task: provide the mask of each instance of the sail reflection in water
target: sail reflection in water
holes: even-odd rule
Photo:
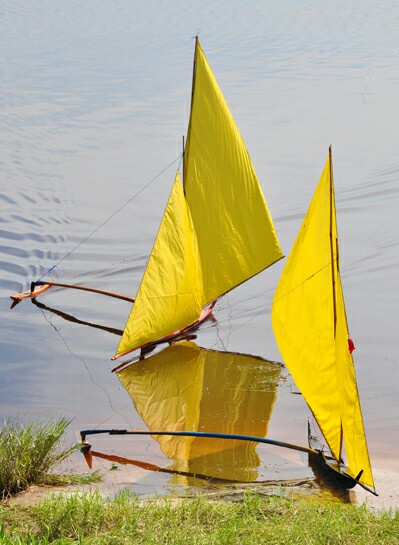
[[[185,341],[171,346],[148,359],[140,361],[118,373],[120,380],[132,399],[137,411],[149,430],[191,431],[218,432],[228,434],[241,434],[265,437],[275,401],[277,387],[281,374],[281,366],[254,356],[202,349],[192,342]],[[257,443],[235,440],[195,437],[153,436],[159,443],[163,454],[173,461],[172,470],[212,476],[219,478],[250,482],[257,479],[260,459],[256,451]],[[190,484],[190,477],[175,475],[172,482],[176,484]]]

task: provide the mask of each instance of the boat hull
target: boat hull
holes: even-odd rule
[[[309,465],[312,469],[316,477],[327,484],[331,484],[346,489],[353,489],[358,483],[356,480],[346,473],[346,467],[333,460],[328,459],[321,451],[317,454],[309,454]]]
[[[185,328],[176,331],[172,333],[166,335],[155,341],[146,344],[140,347],[142,353],[149,351],[154,347],[160,344],[166,343],[170,343],[176,341],[185,336],[189,333],[196,330],[199,326],[211,316],[214,307],[214,303],[211,306],[202,310],[199,319]]]
[[[142,355],[144,355],[152,350],[160,344],[167,343],[172,343],[187,337],[186,336],[197,329],[201,324],[212,316],[212,313],[216,303],[216,300],[211,303],[209,307],[202,309],[200,316],[196,321],[186,327],[166,335],[154,341],[145,344],[134,349],[135,350],[140,350]],[[112,360],[116,360],[129,354],[133,351],[130,350],[113,357]],[[127,363],[125,362],[111,370],[114,372],[119,370]]]

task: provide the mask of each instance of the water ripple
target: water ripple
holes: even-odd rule
[[[40,223],[38,223],[38,222],[26,217],[14,214],[11,214],[10,217],[13,220],[31,225],[35,226],[40,227]]]
[[[341,243],[344,283],[349,282],[351,299],[361,301],[360,310],[351,309],[351,323],[365,331],[367,350],[359,351],[361,376],[370,393],[364,404],[366,419],[372,423],[370,446],[377,459],[381,448],[381,428],[396,446],[398,410],[385,394],[395,383],[385,362],[395,359],[399,350],[396,333],[398,242],[399,149],[396,124],[399,8],[394,0],[356,2],[311,0],[265,3],[255,1],[203,2],[201,6],[201,42],[251,153],[258,172],[266,173],[268,200],[279,231],[292,245],[320,174],[329,144],[334,144],[334,166],[349,176],[336,176],[337,212],[347,235]],[[190,103],[193,36],[198,28],[198,10],[185,0],[149,2],[103,2],[99,0],[56,2],[51,0],[2,2],[0,22],[0,205],[0,288],[6,294],[23,290],[29,282],[45,273],[153,176],[154,164],[161,170],[181,148],[181,134],[186,132]],[[79,410],[86,425],[107,417],[97,391],[82,381],[81,361],[75,362],[53,331],[43,330],[43,316],[34,305],[20,305],[11,313],[0,315],[5,334],[1,350],[3,368],[10,365],[25,372],[3,374],[7,403],[2,414],[24,408],[44,414],[64,413],[75,417]],[[150,190],[138,207],[83,246],[51,273],[76,282],[83,281],[126,293],[136,290],[161,216],[167,191],[162,184]],[[243,285],[244,315],[252,330],[232,332],[230,324],[239,319],[239,312],[229,304],[224,312],[229,342],[240,348],[276,350],[264,301],[262,277]],[[108,364],[98,365],[111,348],[105,335],[57,323],[73,352],[85,356],[94,373],[112,386]],[[126,315],[110,303],[76,294],[72,297],[59,293],[62,304],[105,321],[115,318],[115,326],[122,327]],[[265,272],[268,302],[278,279],[279,264]],[[199,337],[213,345],[216,327]],[[285,414],[273,427],[285,434]],[[295,421],[305,422],[304,412],[297,412]],[[376,395],[383,401],[380,408],[372,401]],[[112,399],[117,407],[119,391]]]
[[[399,197],[399,167],[395,164],[375,172],[369,174],[368,179],[354,187],[347,189],[339,199],[341,202],[353,205],[355,203],[363,206],[367,204],[371,205],[378,202],[391,202],[395,200]]]
[[[3,194],[0,194],[0,200],[4,201],[4,202],[12,205],[16,205],[16,201],[15,201],[8,196]]]

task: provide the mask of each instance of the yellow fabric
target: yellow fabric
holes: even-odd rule
[[[147,343],[158,339],[192,323],[198,319],[201,311],[201,273],[199,263],[198,250],[179,175],[177,174],[167,206],[138,292],[117,351],[117,355],[135,349]]]
[[[258,273],[282,257],[281,251],[269,211],[246,148],[223,96],[198,41],[195,56],[195,71],[191,113],[184,160],[184,189],[196,232],[201,260],[204,289],[202,304],[206,304]]]
[[[281,354],[297,385],[313,413],[334,456],[339,459],[341,452],[341,440],[345,445],[349,471],[354,476],[364,469],[361,482],[373,486],[353,363],[348,347],[348,331],[338,265],[338,240],[332,179],[330,175],[330,159],[328,159],[313,198],[283,272],[274,297],[272,312],[273,329]],[[331,251],[330,230],[333,250]]]
[[[144,421],[148,429],[173,431],[188,430],[196,430],[199,419],[199,401],[201,397],[203,385],[203,367],[200,363],[201,357],[201,351],[194,343],[184,342],[171,345],[157,354],[136,363],[119,372],[118,376],[123,386],[131,398],[138,413]],[[153,436],[161,445],[162,450],[167,457],[177,460],[182,459],[186,461],[189,457],[191,444],[194,438],[186,437]]]
[[[338,273],[337,290],[337,320],[336,343],[336,360],[339,365],[337,371],[339,375],[340,389],[340,400],[343,435],[348,472],[355,478],[363,468],[363,473],[360,479],[361,482],[369,486],[374,487],[373,477],[369,457],[367,444],[357,387],[355,371],[353,360],[348,348],[348,330],[344,302],[339,274]]]
[[[276,397],[276,391],[281,372],[279,366],[251,356],[201,349],[193,342],[183,342],[172,345],[154,356],[126,368],[118,374],[120,381],[132,399],[136,409],[150,430],[201,431],[266,436],[269,422]],[[153,436],[159,443],[164,454],[174,462],[174,469],[212,475],[227,479],[255,480],[257,476],[256,469],[260,462],[256,450],[256,443],[224,439],[187,437]]]

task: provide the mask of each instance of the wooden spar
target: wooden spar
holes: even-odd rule
[[[209,432],[188,431],[140,430],[105,429],[101,430],[93,429],[95,430],[84,430],[80,432],[83,443],[88,435],[94,435],[106,433],[110,435],[143,435],[166,436],[193,437],[197,437],[223,439],[241,440],[273,445],[303,452],[314,455],[319,455],[320,452],[311,448],[270,439],[262,437],[242,435],[240,434],[229,434]]]
[[[107,291],[95,288],[84,286],[69,284],[54,282],[36,282],[36,285],[48,284],[50,286],[68,288],[86,291],[96,293],[115,298],[127,301],[133,303],[135,302],[135,299],[118,293],[112,292]]]
[[[18,303],[23,299],[28,298],[32,298],[36,297],[51,287],[58,287],[74,289],[86,291],[96,293],[107,296],[127,301],[134,304],[135,299],[124,295],[99,289],[85,286],[63,283],[48,281],[38,281],[32,283],[31,290],[23,292],[14,296],[10,296],[16,305]]]
[[[330,188],[330,247],[331,261],[332,281],[333,303],[334,334],[334,339],[336,338],[337,318],[336,286],[335,268],[334,259],[334,246],[337,247],[337,240],[333,240],[333,219],[336,225],[336,218],[333,211],[334,201],[334,183],[333,178],[332,155],[332,148],[330,144],[329,149],[329,166]],[[343,441],[343,435],[342,418],[341,416],[340,433],[340,443],[338,461],[339,465],[342,457]],[[337,265],[338,263],[338,254],[337,256]]]
[[[194,97],[194,93],[196,73],[196,64],[198,44],[198,33],[195,37],[195,45],[193,63],[192,82],[191,93],[191,97],[190,112],[186,140],[188,140],[191,128],[192,118],[192,114]],[[186,143],[184,143],[183,156],[183,190],[185,195],[186,174],[185,169],[185,165],[187,164],[186,153]]]
[[[182,157],[183,175],[183,188],[184,186],[184,162],[185,144],[185,137],[186,136],[182,135]]]
[[[336,306],[336,284],[334,268],[334,249],[333,232],[332,234],[333,226],[333,200],[334,196],[333,191],[334,191],[333,184],[332,156],[332,149],[330,145],[329,150],[329,163],[330,185],[330,248],[331,256],[332,278],[333,299],[334,333],[334,339],[336,334],[336,320],[337,322],[336,313],[337,315]]]
[[[355,478],[345,472],[343,467],[330,455],[320,450],[262,437],[242,435],[240,434],[229,434],[209,432],[187,431],[141,430],[105,429],[94,429],[90,430],[82,430],[80,433],[83,445],[81,450],[89,454],[91,446],[86,440],[87,435],[96,435],[106,433],[110,435],[139,435],[162,436],[197,437],[249,441],[281,447],[306,453],[315,459],[329,471],[334,475],[339,477],[339,482],[348,488],[352,488],[357,484],[377,497],[378,495],[374,490],[358,481],[362,472]],[[85,454],[86,460],[90,457]]]

